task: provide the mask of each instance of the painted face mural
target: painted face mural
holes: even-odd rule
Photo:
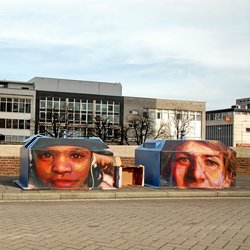
[[[168,171],[163,170],[163,174],[168,172],[170,180],[170,185],[182,188],[188,187],[203,188],[222,188],[231,186],[234,184],[235,170],[235,161],[236,157],[234,152],[232,150],[228,149],[219,141],[190,141],[182,141],[170,142],[167,147],[167,165],[163,166],[163,168],[168,168]]]
[[[87,149],[74,146],[52,146],[46,148],[43,150],[38,150],[34,152],[34,163],[35,169],[39,178],[44,185],[49,187],[62,188],[80,188],[87,178],[91,164],[92,155],[91,151]]]
[[[107,150],[107,146],[102,142],[90,140],[62,139],[41,138],[35,145],[31,151],[31,165],[29,173],[29,188],[40,188],[45,187],[56,189],[107,188],[113,188],[113,154]]]

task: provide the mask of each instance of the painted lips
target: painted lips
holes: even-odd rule
[[[51,184],[52,182],[54,187],[63,188],[74,188],[79,181],[79,180],[63,179],[52,179],[51,182]]]

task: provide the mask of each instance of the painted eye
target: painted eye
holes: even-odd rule
[[[218,167],[218,163],[217,162],[213,160],[207,159],[206,162],[207,167],[213,168],[217,168]]]
[[[76,153],[72,153],[74,154],[71,154],[71,158],[76,159],[80,159],[84,157],[84,155]]]
[[[181,164],[186,164],[184,165],[189,164],[190,164],[190,159],[186,157],[181,157],[177,159],[177,163],[178,162]]]
[[[53,154],[49,152],[44,152],[38,155],[40,157],[38,158],[47,159],[53,158]]]

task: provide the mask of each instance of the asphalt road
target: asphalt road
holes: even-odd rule
[[[104,200],[80,201],[6,202],[0,202],[0,249],[19,249],[51,249],[55,250],[68,249],[189,249],[196,250],[207,249],[233,249],[250,250],[250,198],[214,198],[212,199],[166,199],[144,200]]]

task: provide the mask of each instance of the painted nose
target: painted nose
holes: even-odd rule
[[[194,168],[194,174],[197,181],[202,181],[206,179],[206,176],[204,172],[205,168],[204,170],[204,165],[200,159],[198,159],[195,161]]]
[[[71,165],[64,156],[61,156],[56,159],[55,159],[54,163],[52,167],[52,171],[59,174],[63,174],[69,172],[73,171],[72,170],[72,166]]]

